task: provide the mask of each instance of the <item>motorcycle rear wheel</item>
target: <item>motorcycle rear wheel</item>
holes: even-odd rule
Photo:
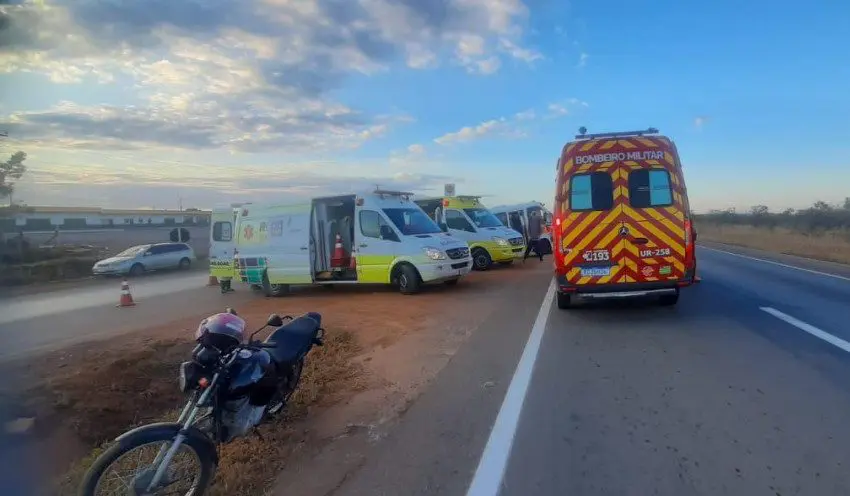
[[[150,445],[156,448],[166,443],[170,446],[176,432],[165,430],[140,430],[117,442],[99,456],[88,470],[80,487],[79,496],[94,496],[105,493],[97,492],[102,479],[112,465],[126,455],[137,449]],[[190,450],[198,461],[199,469],[193,478],[192,485],[185,496],[200,496],[204,494],[213,480],[215,474],[217,455],[214,450],[210,454],[210,445],[192,436],[188,436],[181,445],[180,450]],[[135,475],[131,481],[134,485],[144,485],[144,478],[152,479],[154,468],[149,466]],[[167,487],[156,488],[151,494],[141,491],[135,493],[154,496],[161,493],[162,490],[173,491]]]

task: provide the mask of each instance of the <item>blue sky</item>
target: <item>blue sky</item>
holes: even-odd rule
[[[254,0],[238,3],[208,0],[199,5],[181,0],[115,1],[70,0],[0,7],[12,23],[0,35],[0,92],[14,97],[0,101],[0,127],[9,131],[1,151],[26,150],[31,173],[19,183],[15,198],[28,203],[168,208],[252,199],[256,201],[356,190],[376,183],[426,194],[441,192],[443,183],[455,181],[459,193],[487,195],[487,204],[538,200],[551,204],[556,156],[581,125],[593,132],[657,127],[678,142],[693,207],[698,210],[767,204],[775,209],[807,206],[817,200],[839,203],[850,194],[850,31],[836,28],[837,20],[850,18],[850,5],[828,1],[815,9],[782,2],[625,2],[505,0]]]

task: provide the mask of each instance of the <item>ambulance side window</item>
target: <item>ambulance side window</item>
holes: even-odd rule
[[[641,170],[634,170],[629,173],[628,181],[629,187],[629,201],[632,207],[637,208],[647,208],[669,206],[673,205],[673,197],[669,171],[662,169],[645,169]]]
[[[463,214],[456,210],[451,209],[447,209],[445,213],[446,218],[446,222],[449,228],[471,232],[475,232],[474,228],[465,217]]]
[[[217,242],[228,242],[232,240],[232,224],[229,222],[215,222],[213,226],[213,240]]]
[[[580,174],[573,175],[570,182],[570,209],[574,211],[610,210],[613,206],[613,181],[610,175],[606,172],[592,172],[594,173]]]
[[[363,236],[379,239],[384,239],[394,241],[399,241],[392,229],[389,225],[378,212],[369,210],[362,210],[359,215],[360,223],[360,229]],[[382,236],[382,230],[387,234],[392,233],[392,236]]]

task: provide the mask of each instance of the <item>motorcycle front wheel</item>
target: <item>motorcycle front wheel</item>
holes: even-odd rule
[[[157,468],[153,463],[159,454],[172,445],[176,432],[172,429],[143,429],[126,435],[99,456],[87,472],[79,491],[79,496],[96,496],[114,494],[131,494],[140,496],[169,495],[200,496],[204,494],[214,477],[217,457],[214,446],[198,437],[190,436],[185,439],[172,459],[159,483],[151,491],[147,490]],[[137,466],[124,468],[121,462],[129,462]]]

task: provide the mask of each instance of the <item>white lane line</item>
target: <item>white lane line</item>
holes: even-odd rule
[[[503,401],[466,496],[496,496],[499,491],[510,454],[521,412],[546,326],[555,291],[555,280],[553,279],[544,298],[528,339]]]
[[[718,249],[709,247],[703,245],[699,245],[701,248],[726,254],[742,258],[761,262],[774,265],[806,272],[817,275],[833,278],[850,282],[850,277],[847,277],[835,274],[799,267],[778,262],[754,257]]]
[[[760,307],[761,310],[816,337],[817,337],[847,352],[850,352],[850,343],[818,328],[784,313],[771,307]]]

